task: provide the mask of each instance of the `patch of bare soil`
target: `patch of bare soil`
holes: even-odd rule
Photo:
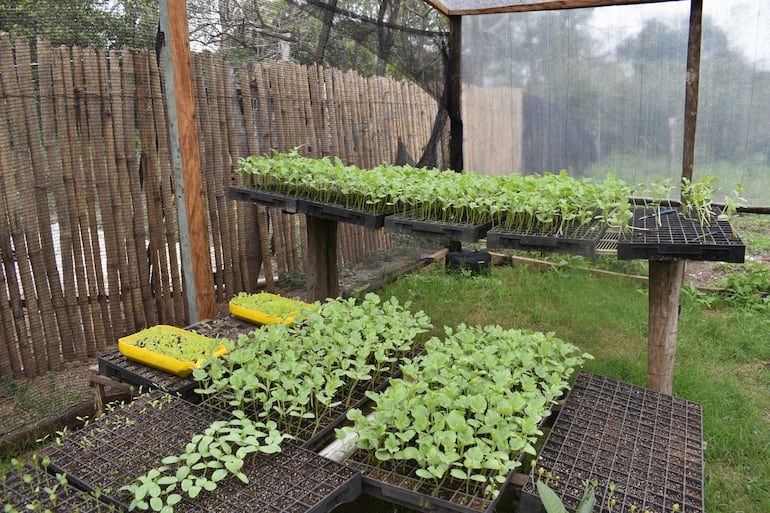
[[[71,363],[56,372],[52,371],[42,376],[31,378],[0,376],[0,439],[4,439],[9,432],[44,418],[58,414],[71,406],[93,398],[93,390],[88,386],[89,376],[97,371],[96,360],[92,361]]]

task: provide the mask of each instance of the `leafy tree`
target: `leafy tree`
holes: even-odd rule
[[[45,37],[54,45],[115,47],[119,46],[146,47],[154,40],[158,19],[158,0],[125,0],[118,2],[107,0],[4,0],[0,5],[0,29],[9,32],[13,37],[33,39],[39,36]]]

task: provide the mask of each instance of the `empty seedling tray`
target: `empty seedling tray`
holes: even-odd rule
[[[586,372],[580,372],[538,456],[536,466],[523,488],[519,504],[519,513],[545,513],[535,486],[538,479],[545,481],[561,499],[568,511],[574,512],[586,491],[586,482],[596,481],[597,512],[622,511],[648,511],[652,513],[669,513],[677,510],[688,513],[704,513],[704,468],[701,406],[696,403]]]
[[[666,209],[662,215],[658,215],[658,210],[650,208],[634,209],[634,215],[629,232],[620,235],[617,245],[618,260],[638,259],[655,260],[682,259],[739,263],[744,262],[745,246],[727,221],[717,219],[715,212],[710,223],[702,226],[698,220],[682,212],[681,208]]]

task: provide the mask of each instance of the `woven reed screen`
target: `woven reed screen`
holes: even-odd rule
[[[84,360],[114,346],[119,337],[158,323],[188,325],[162,74],[155,55],[143,50],[106,51],[89,48],[53,48],[41,39],[33,48],[23,41],[12,42],[6,34],[0,34],[0,270],[0,373],[32,376],[61,368],[66,362]],[[213,54],[201,54],[193,58],[204,190],[206,197],[217,308],[222,314],[232,294],[271,286],[282,273],[303,272],[304,219],[228,198],[228,187],[238,180],[233,173],[239,157],[300,146],[310,156],[334,155],[363,168],[394,161],[399,136],[413,155],[419,155],[428,139],[437,104],[414,84],[280,62],[250,64],[234,69]],[[351,265],[370,252],[389,248],[386,234],[342,225],[338,244],[341,264]]]

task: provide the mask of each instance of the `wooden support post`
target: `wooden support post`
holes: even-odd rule
[[[337,265],[337,222],[307,215],[306,222],[308,248],[307,255],[307,301],[312,302],[330,297],[334,298],[340,295],[339,281]]]
[[[647,388],[672,396],[674,363],[675,359],[678,324],[680,292],[683,280],[686,260],[678,260],[656,261],[650,260],[649,265],[649,292],[648,369]]]
[[[165,71],[166,94],[171,143],[171,151],[174,170],[175,190],[179,221],[181,254],[189,314],[189,322],[193,324],[203,319],[215,318],[214,290],[209,241],[202,184],[197,128],[197,117],[194,100],[186,0],[160,0],[160,18],[161,32],[158,40],[162,42],[162,60]]]
[[[699,89],[700,55],[702,36],[702,16],[703,0],[691,0],[691,7],[689,27],[686,81],[684,121],[683,160],[682,177],[692,181],[693,175],[694,159]]]
[[[449,42],[447,70],[447,75],[445,87],[448,88],[447,103],[447,109],[450,120],[450,168],[458,172],[464,170],[463,139],[463,124],[461,112],[462,98],[462,30],[462,16],[449,16]]]

